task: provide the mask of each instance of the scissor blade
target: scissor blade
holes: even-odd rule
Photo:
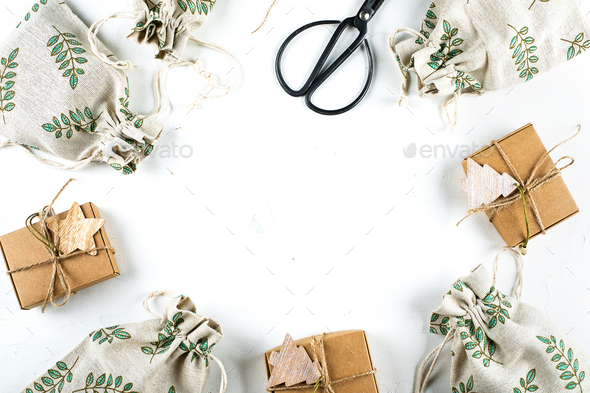
[[[378,10],[383,4],[385,0],[370,0],[367,2],[372,3],[371,7],[373,10],[373,12],[377,12]]]
[[[357,14],[357,19],[358,17],[357,23],[368,23],[372,18],[384,2],[386,0],[366,0],[362,6]]]

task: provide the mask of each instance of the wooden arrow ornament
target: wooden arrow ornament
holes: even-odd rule
[[[268,387],[272,388],[283,383],[288,387],[304,382],[309,385],[313,385],[320,379],[321,375],[317,363],[312,361],[304,348],[296,346],[291,336],[287,334],[283,344],[279,352],[272,352],[269,359],[269,364],[273,366],[272,372],[268,382]]]
[[[94,236],[105,223],[105,219],[86,218],[79,204],[75,202],[69,211],[66,219],[57,223],[53,220],[47,224],[48,228],[59,237],[59,249],[66,254],[72,253],[77,250],[86,251],[96,248]],[[89,253],[91,255],[97,255],[97,250]]]
[[[461,191],[468,193],[468,206],[470,210],[478,208],[483,205],[487,205],[502,196],[506,197],[510,195],[516,188],[517,181],[509,175],[505,173],[501,175],[488,165],[481,166],[472,159],[468,157],[467,162],[467,179],[461,180]]]

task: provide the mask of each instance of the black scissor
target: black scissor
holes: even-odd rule
[[[343,21],[333,20],[318,21],[306,25],[297,30],[287,38],[280,48],[276,60],[276,72],[281,87],[290,95],[296,97],[305,96],[305,102],[311,110],[324,115],[336,115],[344,113],[355,107],[364,98],[370,87],[373,77],[374,67],[371,49],[366,37],[368,32],[368,23],[379,9],[385,0],[366,0],[356,15]],[[339,24],[307,81],[301,89],[296,91],[290,88],[284,79],[281,67],[282,57],[286,48],[297,35],[310,28],[326,24]],[[368,62],[368,76],[362,91],[358,97],[350,104],[340,109],[334,110],[328,110],[317,107],[312,102],[312,97],[316,91],[361,45],[365,44]],[[347,27],[354,27],[359,31],[359,35],[351,45],[322,73],[322,69],[336,44]]]

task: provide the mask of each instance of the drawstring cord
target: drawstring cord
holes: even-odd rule
[[[88,39],[92,53],[100,60],[104,63],[111,66],[116,69],[121,70],[125,70],[133,67],[129,61],[113,61],[109,59],[107,55],[98,50],[98,40],[97,35],[100,30],[106,23],[108,21],[112,19],[134,19],[144,14],[144,11],[129,11],[127,12],[116,12],[94,23],[90,28],[88,32]]]
[[[452,339],[455,332],[455,328],[451,328],[447,334],[444,341],[427,355],[420,368],[417,378],[416,388],[415,393],[423,393],[426,387],[426,385],[437,362],[444,348],[448,342]],[[436,353],[436,355],[426,375],[424,377],[424,373],[426,370],[426,366],[428,362]]]
[[[524,283],[524,262],[520,252],[512,247],[506,246],[501,249],[501,250],[496,256],[494,261],[493,268],[493,275],[492,286],[495,287],[496,285],[498,266],[499,262],[499,258],[505,251],[510,251],[514,257],[516,261],[518,269],[518,277],[513,290],[514,297],[518,300],[521,300]]]
[[[206,80],[206,84],[198,94],[196,99],[189,105],[193,107],[199,106],[203,99],[210,98],[222,98],[230,94],[237,86],[241,79],[241,73],[238,61],[232,53],[219,46],[201,41],[192,36],[188,40],[200,45],[214,50],[225,55],[231,59],[233,66],[231,71],[236,69],[236,76],[232,84],[228,86],[220,85],[217,77],[213,74],[203,70],[200,59],[193,61],[184,61],[169,63],[162,67],[157,74],[154,83],[154,93],[156,104],[154,111],[144,119],[151,119],[167,113],[170,109],[170,102],[166,88],[166,80],[169,70],[172,68],[188,66],[193,68],[197,74]],[[220,91],[220,93],[211,93],[215,91]]]

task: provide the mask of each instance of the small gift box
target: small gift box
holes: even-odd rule
[[[271,392],[298,393],[313,393],[315,388],[319,392],[358,393],[379,393],[374,370],[365,332],[361,330],[352,330],[320,335],[300,340],[294,342],[294,348],[303,348],[314,362],[313,371],[317,367],[319,378],[317,382],[309,381],[289,387],[284,383],[277,386],[270,386],[266,389]],[[271,381],[274,369],[282,347],[278,347],[265,353],[265,362],[268,380]],[[287,338],[283,347],[287,344]]]
[[[80,206],[76,202],[70,210],[57,215],[61,238],[55,244],[60,251],[53,253],[46,243],[55,241],[55,237],[51,235],[44,236],[41,222],[27,224],[27,227],[0,237],[0,248],[18,300],[21,308],[28,310],[60,298],[71,294],[119,275],[119,270],[105,230],[102,226],[104,222],[100,217],[97,207],[92,202]],[[45,218],[46,233],[56,232],[55,216]]]
[[[512,194],[504,196],[486,205],[478,206],[469,210],[469,215],[484,211],[507,244],[512,247],[518,246],[578,213],[579,210],[561,175],[561,170],[572,164],[574,160],[570,157],[563,157],[557,161],[572,160],[567,164],[559,167],[553,162],[541,140],[532,125],[528,124],[516,131],[494,142],[487,147],[475,153],[463,161],[463,167],[468,178],[474,175],[472,170],[468,170],[468,163],[470,159],[481,166],[487,165],[497,173],[512,177],[515,182]],[[549,153],[559,146],[567,140],[552,148]],[[523,207],[523,197],[525,201],[526,211]],[[527,222],[529,231],[527,235]]]

